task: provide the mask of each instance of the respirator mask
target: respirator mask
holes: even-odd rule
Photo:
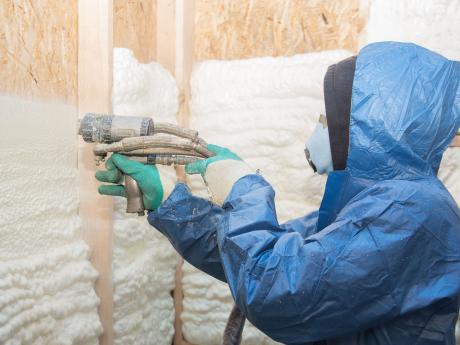
[[[333,165],[329,137],[327,122],[327,119],[325,115],[321,114],[319,118],[318,122],[311,136],[307,142],[306,142],[304,150],[306,158],[309,164],[313,171],[319,174],[326,174],[333,171]]]

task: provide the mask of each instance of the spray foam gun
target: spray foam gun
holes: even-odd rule
[[[204,159],[215,155],[206,148],[207,144],[199,135],[197,131],[180,127],[169,123],[154,123],[153,119],[146,117],[140,117],[105,115],[87,113],[79,124],[79,133],[85,142],[92,143],[97,143],[93,149],[97,165],[103,162],[109,153],[120,153],[145,164],[183,165],[200,159]],[[245,317],[235,304],[226,324],[222,345],[236,345],[240,344],[245,321]],[[136,213],[143,216],[145,209],[143,203],[142,193],[139,188],[136,181],[129,176],[125,176],[124,181],[127,198],[127,213]]]
[[[104,161],[108,154],[116,152],[128,156],[132,159],[146,164],[183,165],[215,155],[206,148],[207,144],[199,135],[197,131],[185,128],[169,123],[155,123],[152,118],[144,117],[105,115],[88,113],[79,123],[79,133],[85,142],[92,143],[97,143],[93,148],[97,166]],[[144,215],[143,197],[136,181],[129,176],[124,176],[124,183],[127,196],[127,213],[136,213],[140,216]]]

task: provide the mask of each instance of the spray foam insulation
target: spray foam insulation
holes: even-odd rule
[[[81,224],[78,215],[78,190],[76,160],[76,108],[65,105],[33,102],[0,95],[0,128],[4,131],[0,136],[0,167],[3,177],[0,182],[0,344],[14,345],[19,344],[47,344],[51,345],[98,344],[98,338],[102,331],[97,312],[99,300],[93,289],[97,274],[89,261],[89,247],[82,241]]]
[[[395,0],[369,0],[368,11],[368,23],[363,33],[361,44],[365,44],[373,42],[393,40],[411,42],[416,43],[433,50],[451,59],[460,60],[460,0],[407,0],[403,1]]]

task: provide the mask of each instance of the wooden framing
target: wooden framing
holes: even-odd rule
[[[190,97],[190,91],[189,82],[194,60],[194,36],[195,14],[195,0],[157,0],[157,34],[156,61],[168,69],[173,75],[178,83],[180,94],[180,108],[177,119],[178,123],[183,126],[189,126],[189,113],[188,104]],[[182,325],[181,318],[183,293],[182,288],[182,270],[183,260],[180,260],[176,268],[176,274],[174,294],[175,310],[175,328],[174,345],[190,345],[184,338],[182,332]],[[178,180],[185,181],[186,177],[183,169],[177,167],[176,171]]]
[[[195,11],[194,6],[195,0],[157,0],[157,34],[156,61],[168,69],[175,78],[179,86],[181,103],[179,112],[178,123],[184,126],[188,126],[188,103],[190,96],[189,82],[194,60],[194,31]]]
[[[155,33],[156,27],[156,0],[114,0],[114,30],[113,35],[114,47],[128,47],[133,50],[134,55],[140,62],[145,63],[151,62],[155,58],[156,50],[156,37]]]
[[[460,131],[454,138],[451,144],[449,145],[452,147],[460,147]]]
[[[112,72],[113,66],[112,56],[113,52],[113,0],[79,0],[78,5],[78,110],[80,119],[86,112],[92,112],[111,113]],[[97,192],[97,182],[94,177],[96,168],[91,147],[80,139],[79,146],[78,163],[80,190],[80,215],[82,222],[84,237],[91,250],[91,262],[99,274],[95,288],[96,292],[100,299],[99,314],[103,329],[100,341],[101,345],[113,345],[113,305],[112,282],[112,220],[113,206],[111,198],[99,196]]]

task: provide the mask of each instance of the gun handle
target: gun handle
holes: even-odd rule
[[[136,213],[140,216],[144,216],[144,209],[145,211],[143,200],[143,196],[141,191],[136,181],[132,177],[125,175],[124,179],[125,185],[125,189],[127,196],[127,206],[126,213]]]

